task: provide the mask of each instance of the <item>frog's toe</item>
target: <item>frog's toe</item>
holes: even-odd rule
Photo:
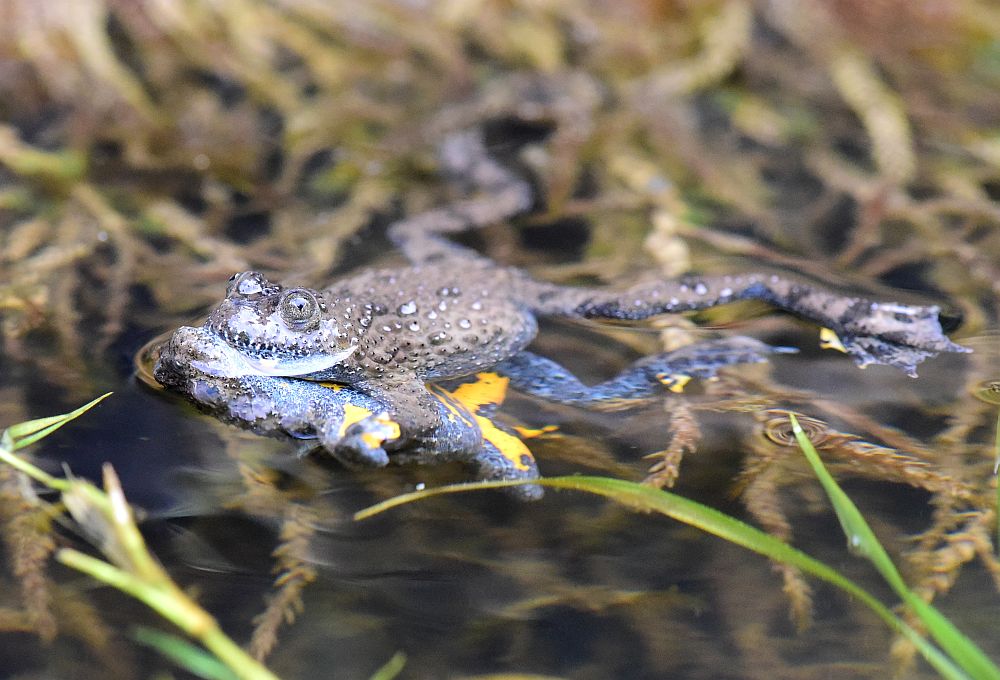
[[[385,414],[377,414],[365,418],[349,426],[341,433],[340,428],[333,432],[321,431],[321,438],[325,448],[329,451],[341,462],[350,467],[383,467],[389,464],[389,456],[382,446],[385,442],[397,439],[400,435],[399,426]]]
[[[360,431],[354,433],[350,433],[338,441],[332,448],[328,447],[331,452],[340,462],[349,467],[385,467],[389,462],[389,457],[386,451],[380,446],[371,444],[368,432]]]

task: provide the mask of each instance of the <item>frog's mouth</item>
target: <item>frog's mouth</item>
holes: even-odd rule
[[[192,367],[205,374],[220,377],[268,376],[273,377],[299,377],[328,370],[339,364],[357,350],[357,344],[334,352],[313,352],[305,356],[282,356],[270,353],[252,354],[223,341],[216,347],[217,355],[208,360],[195,359],[191,361]]]
[[[307,356],[299,357],[259,357],[239,352],[240,358],[249,371],[242,375],[255,375],[279,377],[297,377],[328,370],[339,364],[357,350],[357,345],[353,345],[345,349],[331,353],[313,353]]]

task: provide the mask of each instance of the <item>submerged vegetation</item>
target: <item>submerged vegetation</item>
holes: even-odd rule
[[[160,651],[163,655],[198,676],[213,679],[276,680],[274,676],[222,632],[211,615],[199,607],[171,579],[147,549],[113,469],[105,464],[103,491],[86,480],[55,478],[15,455],[15,451],[32,444],[93,407],[109,395],[105,395],[67,414],[21,423],[4,430],[0,444],[0,460],[21,475],[61,494],[62,502],[79,529],[104,556],[107,562],[68,547],[55,552],[56,560],[141,601],[203,645],[212,655],[157,630],[138,629],[136,639]],[[1000,679],[1000,670],[942,614],[909,588],[861,514],[829,474],[794,414],[787,417],[797,442],[831,500],[851,548],[870,561],[936,641],[940,650],[858,585],[832,569],[770,535],[698,503],[633,482],[599,477],[552,477],[535,482],[551,488],[585,491],[606,497],[634,510],[661,513],[833,584],[868,607],[912,645],[941,676],[950,680]],[[506,487],[524,482],[504,481],[455,485],[401,495],[354,514],[357,520],[366,519],[393,507],[440,494]],[[406,657],[398,653],[372,677],[387,680],[401,672]],[[53,587],[44,577],[44,563],[36,562],[36,588],[44,590]],[[26,604],[26,614],[36,617],[47,608],[37,601]],[[52,508],[35,497],[33,507],[52,513]],[[29,541],[53,548],[47,536]],[[273,637],[271,626],[258,625],[256,636],[263,630]]]
[[[442,2],[262,0],[172,3],[153,0],[11,0],[0,6],[0,312],[0,423],[13,423],[72,404],[124,382],[126,356],[158,332],[194,318],[217,299],[231,273],[250,268],[312,285],[380,253],[386,221],[448,200],[449,190],[435,173],[434,146],[448,130],[501,121],[511,134],[534,139],[515,159],[539,189],[538,211],[481,239],[486,253],[558,282],[621,281],[641,267],[670,275],[764,267],[797,269],[832,283],[943,304],[974,355],[925,368],[919,382],[831,365],[806,352],[807,368],[741,370],[665,398],[642,412],[657,436],[597,442],[585,425],[538,433],[531,446],[557,470],[588,470],[661,488],[681,485],[721,504],[737,494],[752,521],[786,543],[805,539],[799,525],[816,513],[816,485],[786,414],[791,410],[837,479],[868,479],[883,489],[914,488],[914,510],[880,519],[914,592],[926,602],[949,594],[964,571],[983,589],[981,600],[999,601],[995,443],[1000,257],[1000,10],[986,0],[633,1],[621,2],[446,0]],[[534,557],[546,541],[524,538],[527,520],[508,517],[509,529],[466,508],[467,528],[511,553],[501,564],[493,547],[445,548],[465,570],[510,571],[510,599],[487,602],[502,621],[523,622],[552,609],[605,616],[636,635],[650,675],[671,673],[678,638],[689,639],[691,655],[712,648],[684,624],[649,613],[707,607],[671,590],[633,589],[631,576],[565,568]],[[275,587],[249,638],[254,656],[267,657],[315,583],[349,559],[317,549],[360,503],[330,498],[330,469],[307,460],[272,460],[266,445],[223,434],[229,463],[239,477],[219,483],[226,508],[279,523]],[[131,677],[137,667],[97,604],[78,590],[49,580],[56,515],[11,468],[0,467],[5,574],[20,594],[0,607],[0,628],[35,634],[44,644],[67,637],[90,650],[94,677]],[[761,678],[794,662],[784,630],[755,623],[729,630],[732,647]],[[591,361],[613,365],[626,352],[678,347],[704,334],[690,319],[671,319],[654,334],[610,331],[616,347],[590,343]],[[461,619],[456,644],[546,655],[536,629]],[[745,306],[701,315],[700,325],[735,325],[785,343],[798,327]],[[608,511],[544,528],[561,531],[576,551],[610,547],[602,533],[624,520]],[[798,628],[817,618],[815,589],[790,562],[778,568]],[[350,478],[376,498],[391,497],[430,476],[398,471]],[[402,544],[431,563],[440,528],[416,507]],[[747,586],[728,566],[714,580],[721,610],[744,605],[731,594]],[[892,647],[897,668],[910,668],[914,648],[902,639]],[[718,461],[736,480],[712,478],[698,461]],[[337,592],[336,611],[350,611],[361,595]],[[357,613],[358,629],[395,630]],[[861,640],[871,631],[855,620],[844,639]],[[819,658],[808,672],[821,674],[840,661]],[[365,659],[369,674],[389,655]],[[579,677],[601,677],[581,660]],[[880,677],[882,664],[857,673]],[[623,655],[593,646],[607,660]]]

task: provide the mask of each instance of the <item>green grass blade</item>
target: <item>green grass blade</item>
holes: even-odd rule
[[[402,652],[396,652],[393,656],[370,677],[369,680],[392,680],[398,676],[405,666],[407,659],[406,654]]]
[[[13,425],[7,428],[2,435],[3,447],[10,451],[15,451],[34,443],[48,435],[92,408],[109,396],[111,391],[76,409],[70,413],[37,419]]]
[[[719,511],[674,494],[631,482],[604,477],[570,476],[526,481],[484,482],[454,485],[419,491],[392,498],[358,512],[354,519],[364,519],[401,505],[432,496],[476,490],[501,488],[526,483],[540,484],[547,487],[583,491],[603,496],[640,512],[656,512],[693,526],[776,561],[794,566],[843,590],[870,608],[887,624],[910,640],[929,663],[944,679],[957,680],[991,676],[970,676],[869,593],[828,566],[766,533]]]
[[[995,437],[994,454],[994,466],[993,473],[996,478],[1000,471],[1000,411],[998,411]],[[996,484],[996,501],[995,516],[997,517],[996,538],[995,548],[1000,556],[1000,478],[998,478]]]
[[[196,639],[242,680],[279,680],[276,676],[237,645],[222,632],[214,618],[203,610],[166,576],[157,582],[135,575],[95,557],[70,548],[62,548],[54,554],[57,561],[135,598]]]
[[[239,680],[238,676],[215,657],[199,647],[179,637],[147,627],[139,627],[133,633],[133,638],[140,643],[154,649],[163,656],[179,667],[196,676],[208,680]]]
[[[933,606],[925,602],[907,587],[895,565],[857,508],[826,469],[812,444],[806,436],[794,415],[789,413],[794,435],[798,443],[831,501],[852,549],[869,559],[885,580],[906,604],[911,607],[943,650],[974,679],[1000,680],[1000,669],[967,637]]]
[[[56,560],[138,599],[184,631],[215,656],[212,660],[199,648],[167,636],[147,641],[189,671],[212,680],[278,680],[276,676],[225,635],[214,618],[200,607],[177,586],[148,550],[134,520],[133,512],[110,465],[104,465],[104,491],[83,480],[55,478],[14,453],[16,449],[29,445],[82,414],[107,397],[110,392],[67,414],[35,420],[11,426],[0,435],[0,460],[41,483],[61,492],[63,503],[82,529],[114,564],[69,548],[56,551]]]

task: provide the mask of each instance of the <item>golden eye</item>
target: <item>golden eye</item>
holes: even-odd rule
[[[293,289],[285,293],[280,303],[280,312],[282,320],[290,327],[294,329],[304,329],[319,319],[320,306],[312,292],[305,289]]]

